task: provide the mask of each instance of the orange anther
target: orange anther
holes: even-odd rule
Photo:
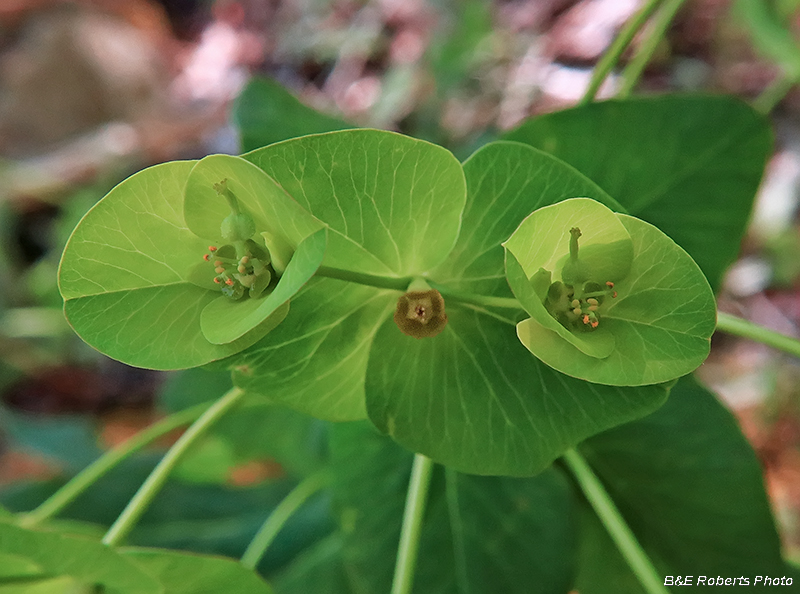
[[[599,325],[599,321],[595,320],[591,322],[591,327],[593,328],[595,328]]]
[[[583,322],[584,324],[588,324],[590,323],[590,319],[588,314],[587,316],[586,313],[583,317]]]
[[[203,258],[205,261],[209,261],[210,260],[210,256],[209,254],[205,254],[203,257]]]
[[[614,283],[610,281],[608,281],[605,283],[609,288],[613,288],[614,287]]]
[[[233,279],[229,278],[227,280],[226,278],[225,284],[229,286],[233,286],[234,284],[234,283]]]
[[[216,277],[213,279],[216,284],[219,284],[220,283],[220,279],[217,277]]]
[[[612,298],[616,298],[618,294],[615,290],[612,295]]]
[[[217,250],[218,248],[215,246],[210,246],[208,247],[209,251],[213,252]]]

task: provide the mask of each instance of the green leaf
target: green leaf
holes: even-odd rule
[[[504,269],[504,251],[501,245],[518,227],[523,219],[536,209],[577,196],[588,196],[617,211],[620,206],[598,186],[571,166],[546,153],[522,144],[509,142],[493,142],[476,151],[463,165],[467,186],[467,198],[461,230],[457,243],[445,262],[429,275],[437,282],[458,290],[487,295],[511,296]]]
[[[395,308],[397,293],[330,279],[315,278],[292,301],[291,311],[284,322],[264,339],[237,357],[234,372],[234,383],[249,393],[262,395],[274,401],[322,419],[338,421],[360,419],[366,416],[364,400],[364,380],[370,348],[376,331]]]
[[[185,195],[183,210],[187,225],[196,235],[217,244],[224,243],[221,233],[221,222],[232,213],[227,201],[216,189],[214,185],[226,180],[227,189],[236,197],[240,208],[254,218],[256,233],[266,231],[284,239],[295,249],[305,239],[323,227],[322,223],[309,214],[272,179],[261,170],[240,157],[219,154],[205,157],[196,163],[186,180]]]
[[[599,102],[537,117],[505,135],[506,139],[524,142],[553,154],[577,168],[622,204],[629,214],[654,224],[686,250],[700,266],[714,289],[718,288],[725,269],[736,257],[766,161],[773,149],[769,121],[738,98],[726,96],[682,96],[670,95]]]
[[[305,551],[294,560],[291,565],[274,578],[275,589],[280,594],[305,594],[319,592],[327,594],[352,594],[342,559],[343,542],[340,534],[334,534]]]
[[[15,554],[0,552],[0,581],[7,579],[12,579],[27,578],[42,575],[44,572],[42,566],[27,557]]]
[[[121,594],[158,594],[164,591],[152,577],[133,563],[122,557],[113,549],[96,541],[53,533],[27,530],[5,523],[0,523],[0,552],[19,556],[29,559],[41,567],[44,572],[54,576],[69,576],[80,582],[87,584],[99,584]]]
[[[254,572],[242,566],[239,562],[229,558],[207,556],[164,550],[132,548],[121,549],[122,557],[129,559],[157,578],[168,594],[218,594],[222,593],[251,594],[271,594],[273,589]]]
[[[781,576],[785,574],[780,548],[780,542],[764,489],[761,467],[751,447],[742,435],[734,417],[706,390],[688,376],[676,384],[666,405],[653,414],[638,421],[616,428],[587,440],[580,449],[602,481],[640,542],[664,575],[678,575],[738,577],[762,575]],[[583,593],[607,592],[601,585],[622,582],[608,569],[616,565],[609,557],[597,556],[586,560],[576,587]],[[640,590],[620,588],[613,592],[623,594]],[[606,546],[607,554],[616,557],[616,551]]]
[[[261,77],[253,77],[236,100],[233,111],[233,119],[240,132],[242,151],[248,151],[288,139],[311,134],[353,128],[354,126],[336,118],[323,114],[303,104],[284,87],[273,80]]]
[[[754,46],[760,54],[778,63],[788,76],[797,79],[800,75],[800,47],[794,37],[790,19],[783,18],[776,9],[775,3],[762,0],[735,0],[733,13],[743,25],[749,29]]]
[[[278,182],[285,191],[316,217],[329,225],[328,248],[323,265],[346,270],[395,277],[417,276],[432,269],[446,258],[457,238],[465,199],[465,182],[460,164],[447,150],[432,144],[393,133],[375,130],[346,130],[285,141],[244,155]]]
[[[96,588],[92,585],[88,585],[65,575],[64,577],[50,578],[32,582],[26,581],[4,585],[0,585],[0,594],[95,594]]]
[[[652,225],[626,215],[616,215],[598,205],[588,210],[599,220],[596,209],[602,209],[621,223],[620,230],[632,239],[633,257],[628,273],[612,269],[607,262],[616,260],[630,262],[628,253],[617,253],[616,246],[623,243],[613,235],[605,237],[598,231],[598,242],[613,242],[613,254],[600,269],[609,277],[590,277],[600,285],[606,280],[615,281],[613,288],[618,297],[607,296],[596,311],[600,329],[614,337],[614,348],[610,352],[601,350],[606,343],[596,344],[592,339],[594,332],[574,333],[563,326],[535,299],[528,301],[532,317],[519,323],[517,329],[520,340],[538,358],[552,367],[571,376],[602,384],[626,386],[644,385],[669,381],[692,371],[704,361],[710,349],[710,338],[716,326],[714,297],[706,279],[687,253]],[[545,230],[558,235],[579,201],[582,208],[588,200],[570,200],[533,213],[506,244],[510,253],[524,254],[524,274],[529,276],[541,267],[558,270],[559,246],[565,243],[563,235],[555,242]],[[540,215],[554,212],[564,216],[564,220],[554,224],[552,216],[544,216],[537,226],[532,225]],[[579,221],[590,247],[593,233],[586,221]],[[512,288],[523,286],[525,279],[515,275]],[[601,258],[608,255],[600,245],[596,251]],[[538,247],[548,241],[548,248]]]
[[[513,321],[503,320],[491,312],[454,306],[448,308],[448,325],[439,336],[419,340],[404,336],[390,319],[378,331],[371,350],[366,379],[367,410],[373,423],[404,446],[463,472],[519,476],[532,475],[542,471],[567,449],[596,433],[652,412],[664,402],[668,393],[664,386],[625,388],[592,384],[563,375],[534,358],[512,333]]]
[[[224,345],[214,345],[203,337],[200,326],[201,311],[219,295],[196,286],[189,280],[189,273],[202,258],[208,244],[189,230],[184,221],[182,211],[184,185],[194,162],[171,162],[146,169],[126,179],[90,210],[72,234],[61,260],[59,286],[65,301],[65,313],[76,332],[90,345],[111,357],[135,366],[157,369],[174,369],[198,366],[236,353],[258,340],[268,328],[257,328],[240,339]]]
[[[224,344],[240,338],[256,326],[263,323],[270,324],[271,330],[283,321],[289,311],[289,301],[315,273],[319,267],[325,254],[326,238],[326,229],[322,228],[308,237],[300,243],[274,289],[264,297],[255,299],[251,298],[233,302],[225,296],[220,296],[204,309],[201,316],[201,326],[204,336],[213,344]]]
[[[533,586],[541,594],[566,592],[571,581],[575,530],[571,511],[572,501],[569,483],[560,472],[551,468],[536,478],[519,479],[462,475],[450,469],[435,468],[422,533],[414,590],[415,594],[482,594],[488,592],[529,594]],[[414,457],[364,423],[334,426],[331,437],[331,451],[335,477],[332,487],[344,541],[343,557],[354,592],[386,592],[390,590],[411,464]]]

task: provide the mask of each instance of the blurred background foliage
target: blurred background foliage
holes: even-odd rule
[[[199,370],[163,374],[131,368],[97,354],[73,334],[64,320],[55,278],[61,250],[79,218],[116,183],[140,168],[165,160],[198,157],[215,152],[239,153],[271,142],[314,131],[366,126],[395,130],[444,145],[461,157],[528,117],[574,104],[582,95],[594,64],[625,21],[642,5],[639,0],[31,0],[4,0],[0,6],[0,427],[0,503],[12,510],[29,510],[102,452],[166,413],[216,398],[231,385],[227,372]],[[777,140],[740,258],[730,270],[719,296],[720,308],[797,337],[800,320],[800,229],[797,216],[800,150],[800,14],[797,1],[689,0],[684,4],[643,76],[637,92],[705,91],[738,95],[771,111]],[[229,416],[188,457],[132,535],[134,544],[174,547],[239,556],[270,509],[301,479],[327,460],[327,424],[266,404],[270,415],[254,415],[246,408]],[[800,557],[800,364],[759,344],[716,335],[710,359],[697,374],[731,406],[759,456],[788,554]],[[292,518],[259,567],[292,591],[312,591],[303,581],[302,563],[324,566],[338,551],[328,499],[320,494]],[[175,435],[111,472],[68,508],[65,519],[110,525]],[[601,89],[600,97],[612,96],[619,82],[613,75]],[[332,583],[343,578],[333,563],[323,574]],[[303,550],[299,565],[280,571]],[[75,530],[103,530],[77,523]]]

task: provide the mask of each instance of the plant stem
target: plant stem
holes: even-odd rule
[[[421,454],[415,454],[407,496],[391,594],[410,594],[412,588],[424,515],[433,467],[433,461]]]
[[[336,279],[379,288],[398,290],[405,292],[408,286],[414,279],[411,277],[387,277],[322,266],[316,271],[316,275]]]
[[[614,504],[611,498],[584,458],[575,450],[569,450],[564,454],[563,459],[575,478],[585,496],[603,524],[622,555],[646,592],[650,594],[668,594],[662,579]]]
[[[795,356],[800,357],[800,340],[777,332],[736,316],[722,312],[718,312],[717,330],[750,339],[785,352]]]
[[[118,545],[123,541],[150,504],[155,496],[163,486],[169,475],[192,444],[205,434],[213,425],[217,421],[236,404],[240,401],[244,394],[243,390],[234,387],[208,408],[182,435],[166,454],[145,481],[103,538],[103,543],[111,546]]]
[[[622,73],[622,83],[616,97],[623,98],[629,96],[665,34],[670,24],[686,0],[665,0],[664,4],[659,10],[650,24],[646,35],[637,52]]]
[[[521,310],[523,309],[518,300],[514,298],[494,297],[450,290],[435,283],[430,283],[432,287],[440,292],[443,297],[458,302],[488,307],[492,307]]]
[[[646,4],[634,15],[629,19],[595,67],[588,88],[578,105],[584,105],[593,101],[600,87],[638,31],[657,7],[661,0],[647,0]]]
[[[108,451],[74,477],[35,509],[21,516],[20,525],[24,527],[32,527],[56,515],[105,474],[150,443],[173,430],[196,420],[209,406],[206,402],[170,415],[162,419],[138,433],[116,447]]]
[[[326,472],[319,472],[304,479],[279,503],[268,517],[249,544],[241,558],[241,564],[250,569],[255,569],[268,548],[290,517],[315,493],[325,486],[330,479]]]
[[[774,108],[786,95],[797,82],[797,78],[782,71],[761,93],[753,102],[753,108],[765,115],[770,113]]]

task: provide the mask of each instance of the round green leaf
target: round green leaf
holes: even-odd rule
[[[533,317],[520,322],[517,327],[518,336],[524,345],[542,361],[565,374],[601,384],[624,386],[646,385],[669,381],[692,371],[704,361],[710,349],[710,338],[716,326],[716,307],[712,291],[703,274],[688,254],[654,226],[629,216],[616,214],[632,239],[634,254],[630,272],[614,284],[618,297],[606,301],[599,312],[600,322],[615,338],[615,349],[605,358],[590,357]]]
[[[122,182],[87,213],[69,239],[59,268],[59,286],[65,301],[65,314],[75,330],[88,344],[111,357],[134,366],[157,369],[175,369],[197,366],[232,355],[257,341],[270,329],[269,324],[255,328],[237,340],[223,345],[212,344],[201,334],[200,313],[219,294],[199,288],[191,281],[191,274],[207,250],[208,242],[195,234],[187,227],[183,217],[183,187],[195,162],[171,162],[143,170]]]
[[[83,584],[97,584],[120,594],[161,594],[165,591],[151,575],[120,555],[112,548],[93,540],[50,532],[27,530],[5,523],[0,522],[0,552],[26,558],[40,566],[44,572],[52,576],[64,577],[68,576]]]
[[[439,264],[450,254],[458,236],[465,199],[465,182],[461,166],[452,154],[442,147],[394,133],[376,130],[346,130],[293,139],[256,150],[243,156],[263,170],[279,183],[288,194],[331,229],[324,264],[331,267],[393,277],[418,276]]]
[[[253,571],[244,567],[237,561],[223,557],[185,553],[167,550],[136,548],[127,548],[120,550],[123,556],[156,577],[163,587],[165,592],[171,594],[219,594],[223,593],[250,594],[272,594],[273,589]]]
[[[622,387],[594,384],[563,375],[533,357],[514,335],[514,322],[492,313],[447,303],[448,325],[437,337],[420,340],[404,335],[391,319],[383,323],[373,340],[366,376],[366,399],[368,415],[376,426],[404,446],[463,472],[478,474],[528,476],[541,472],[567,449],[606,429],[650,413],[662,405],[668,395],[665,385]]]

